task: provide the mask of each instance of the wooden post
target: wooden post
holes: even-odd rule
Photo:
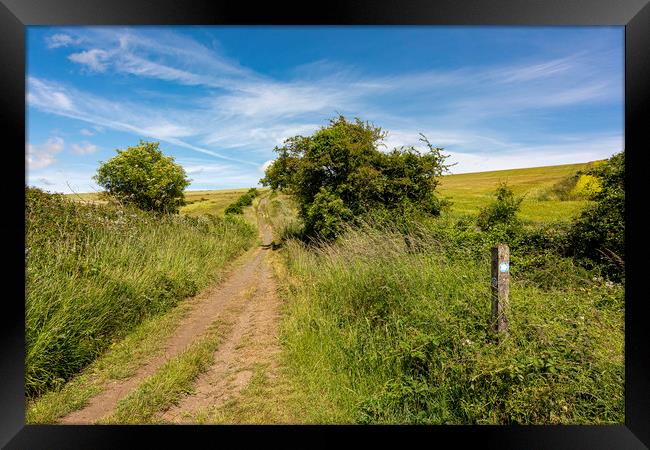
[[[509,249],[507,245],[501,243],[492,248],[492,281],[491,285],[492,291],[492,322],[494,331],[500,334],[508,335],[508,321],[507,317],[509,286]]]

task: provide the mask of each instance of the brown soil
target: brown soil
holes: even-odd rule
[[[181,399],[178,405],[165,412],[156,419],[174,423],[189,422],[197,411],[216,407],[224,402],[237,396],[248,383],[256,364],[268,365],[269,376],[273,377],[276,368],[275,357],[278,353],[277,328],[279,313],[279,301],[267,254],[271,245],[271,229],[260,213],[258,219],[263,246],[242,257],[239,265],[221,285],[211,287],[195,298],[191,310],[165,344],[164,350],[141,366],[133,377],[109,383],[102,392],[90,400],[85,407],[62,418],[60,424],[91,424],[111,414],[119,402],[148,377],[156,372],[160,367],[207,333],[210,326],[217,321],[223,329],[223,338],[214,355],[214,364],[196,380],[194,393]],[[263,210],[266,199],[261,199],[259,210]]]

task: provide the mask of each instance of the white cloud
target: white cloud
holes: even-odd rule
[[[457,163],[457,165],[451,168],[451,173],[463,173],[545,166],[586,162],[610,157],[624,148],[624,140],[622,136],[610,135],[593,135],[580,137],[560,137],[552,143],[545,145],[528,145],[513,143],[507,149],[491,151],[478,154],[455,151],[442,152],[450,155],[448,163]]]
[[[72,61],[87,66],[91,71],[102,72],[106,70],[107,66],[106,62],[108,59],[109,55],[106,51],[99,49],[90,49],[92,50],[83,51],[79,53],[73,53],[67,57]]]
[[[95,174],[96,167],[87,165],[71,164],[66,164],[59,167],[50,167],[27,172],[27,185],[39,187],[49,192],[74,193],[98,192],[103,189],[95,183],[91,177]]]
[[[75,154],[80,155],[85,155],[94,153],[98,150],[97,146],[89,142],[80,142],[82,143],[72,145],[72,150]]]
[[[107,71],[183,85],[182,95],[156,99],[156,95],[105,98],[29,76],[28,105],[50,113],[84,121],[91,124],[82,134],[89,137],[94,130],[112,129],[166,142],[179,149],[186,149],[237,164],[226,170],[200,162],[186,169],[201,177],[197,183],[208,183],[208,176],[234,174],[232,180],[250,180],[241,167],[261,173],[273,154],[272,149],[290,136],[311,134],[339,111],[350,118],[357,114],[389,131],[386,143],[389,149],[406,144],[422,148],[418,132],[422,131],[433,145],[443,147],[458,157],[457,170],[473,170],[485,165],[524,161],[534,152],[543,152],[535,156],[545,165],[551,156],[560,160],[580,155],[576,147],[560,146],[559,136],[555,142],[567,153],[549,152],[550,148],[532,147],[516,142],[517,131],[497,130],[489,125],[491,120],[524,116],[528,111],[543,112],[574,105],[622,100],[622,89],[618,89],[614,63],[602,64],[603,56],[574,54],[561,58],[529,58],[523,63],[412,72],[389,76],[365,76],[357,68],[327,61],[308,63],[290,73],[293,78],[274,80],[253,71],[186,36],[159,29],[120,29],[102,27],[69,32],[66,36],[50,40],[57,45],[80,45],[69,58],[89,69],[87,73]]]
[[[521,82],[552,76],[565,73],[576,68],[576,55],[570,57],[562,58],[544,62],[518,66],[495,71],[493,75],[498,81],[506,83]]]
[[[43,111],[84,121],[98,126],[131,133],[141,137],[161,140],[175,145],[219,158],[248,164],[257,165],[253,162],[222,154],[218,152],[191,144],[180,139],[188,134],[191,127],[183,124],[172,124],[169,117],[174,116],[177,122],[189,123],[200,121],[205,112],[200,110],[192,113],[182,110],[171,112],[129,103],[121,103],[108,100],[32,77],[28,77],[28,102],[30,107],[34,107]],[[62,98],[68,99],[70,97],[75,97],[75,103],[58,101]],[[175,136],[174,131],[180,133]]]
[[[191,136],[197,133],[191,127],[166,122],[158,123],[153,125],[143,126],[142,131],[143,133],[150,136],[155,136],[161,139]]]
[[[64,146],[64,140],[59,137],[51,137],[46,143],[39,145],[27,144],[26,153],[26,163],[28,170],[35,169],[41,169],[50,166],[56,161],[55,156],[63,150]]]
[[[84,135],[85,136],[92,136],[96,133],[88,129],[84,128],[80,130],[80,134]]]
[[[73,109],[73,102],[60,86],[53,83],[46,83],[33,77],[28,77],[27,90],[27,99],[29,106],[33,106],[39,108],[51,111],[67,112]]]
[[[69,35],[61,33],[58,33],[51,36],[46,37],[45,41],[48,48],[52,49],[54,48],[65,47],[71,45],[78,45],[81,41],[80,39],[76,39]]]

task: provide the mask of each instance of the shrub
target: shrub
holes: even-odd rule
[[[575,185],[571,191],[571,194],[579,198],[585,198],[583,197],[591,198],[602,190],[602,187],[600,183],[598,178],[594,175],[584,173],[578,175]]]
[[[309,137],[297,136],[287,139],[283,146],[275,149],[279,156],[267,169],[261,182],[275,190],[282,189],[289,191],[297,200],[300,216],[305,223],[306,236],[332,240],[340,233],[342,224],[348,221],[355,220],[373,210],[386,210],[397,216],[413,210],[419,210],[431,215],[438,215],[443,204],[434,194],[440,175],[449,168],[443,161],[448,157],[441,153],[442,149],[433,147],[423,135],[421,141],[427,145],[428,151],[422,154],[412,147],[394,149],[386,153],[379,150],[385,135],[382,129],[359,119],[349,123],[342,115]]]
[[[487,231],[491,230],[500,225],[504,229],[520,227],[521,223],[516,214],[519,210],[524,197],[516,197],[506,183],[500,183],[495,192],[495,201],[489,205],[481,209],[477,219],[477,223],[482,230]]]
[[[314,199],[306,213],[306,222],[307,226],[305,230],[308,235],[318,235],[321,239],[330,240],[339,235],[348,221],[352,219],[353,215],[352,211],[346,207],[342,199],[325,187],[321,187],[319,193],[315,195]]]
[[[587,171],[580,170],[576,173],[568,177],[562,179],[550,187],[545,189],[535,197],[538,200],[547,201],[553,199],[561,201],[582,200],[588,199],[595,194],[600,191],[601,187],[598,179]]]
[[[181,166],[175,163],[173,157],[166,156],[158,149],[159,143],[140,141],[139,145],[128,148],[124,150],[117,149],[118,155],[108,161],[101,164],[94,178],[99,185],[105,188],[109,194],[124,203],[132,204],[141,209],[167,213],[177,213],[184,202],[184,190],[190,182]]]
[[[601,188],[592,194],[594,204],[586,208],[574,221],[570,234],[571,250],[573,254],[588,266],[598,266],[604,274],[614,279],[619,280],[624,278],[624,261],[625,257],[624,244],[625,220],[625,164],[624,151],[610,157],[605,164],[601,164],[589,171],[589,175],[594,176]]]
[[[234,202],[227,206],[223,214],[229,215],[234,214],[243,214],[243,207],[251,205],[253,200],[258,194],[257,188],[250,188],[246,193],[241,196]]]

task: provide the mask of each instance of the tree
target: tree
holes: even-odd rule
[[[142,209],[168,213],[177,213],[179,209],[184,203],[184,190],[190,183],[182,166],[175,163],[173,157],[166,156],[158,148],[160,142],[146,142],[141,140],[137,146],[129,147],[125,150],[117,149],[117,156],[101,164],[93,179],[106,190],[108,194],[123,202],[132,204]]]
[[[287,190],[295,196],[298,202],[299,213],[305,224],[305,233],[309,236],[331,239],[340,233],[343,224],[369,212],[379,210],[389,211],[397,215],[415,210],[434,215],[438,215],[443,203],[434,193],[440,175],[449,168],[443,161],[448,157],[441,153],[442,149],[433,147],[423,135],[421,141],[427,145],[428,151],[422,154],[411,146],[398,148],[385,152],[379,150],[386,135],[380,128],[357,118],[352,122],[340,115],[311,136],[295,136],[285,140],[284,146],[274,148],[278,156],[265,172],[265,177],[260,180],[263,185],[276,189]]]
[[[624,240],[625,226],[625,155],[623,151],[614,155],[604,163],[591,169],[588,174],[597,178],[600,189],[593,193],[591,197],[594,203],[583,211],[573,222],[569,235],[569,241],[574,255],[584,260],[600,266],[607,275],[615,279],[622,279],[624,275],[625,244]]]

